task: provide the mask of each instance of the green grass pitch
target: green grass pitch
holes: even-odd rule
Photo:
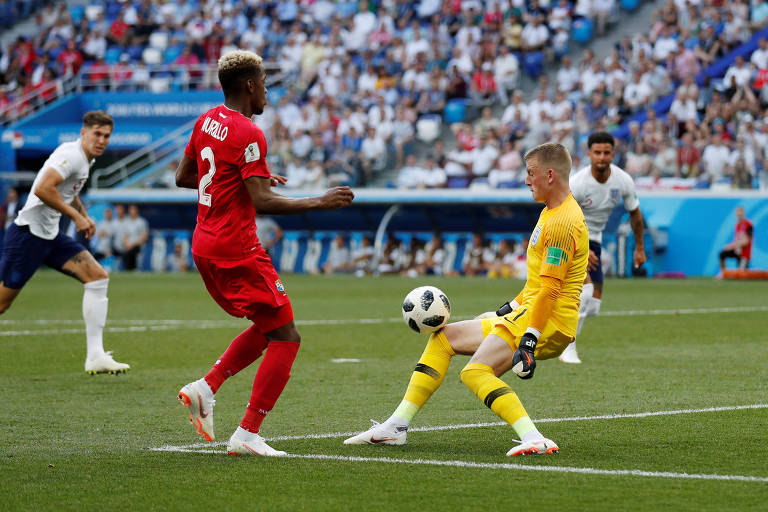
[[[225,456],[223,445],[204,446],[189,424],[175,394],[182,385],[203,375],[247,321],[230,318],[211,301],[198,275],[113,275],[109,286],[110,309],[104,345],[133,368],[127,375],[87,376],[83,370],[85,347],[81,311],[82,286],[51,271],[38,273],[0,321],[0,510],[503,510],[766,510],[768,489],[768,282],[716,282],[709,280],[608,280],[601,315],[587,321],[578,346],[583,365],[566,365],[554,360],[541,362],[532,381],[505,376],[543,433],[561,445],[560,455],[507,459],[515,435],[459,382],[458,371],[468,359],[456,356],[443,385],[416,418],[407,447],[342,446],[342,434],[367,429],[370,419],[384,420],[399,402],[426,340],[399,321],[401,299],[413,287],[430,283],[443,289],[452,301],[454,319],[468,318],[516,295],[522,282],[479,278],[368,278],[283,275],[303,339],[291,381],[261,430],[274,446],[298,457],[277,459]],[[216,441],[226,441],[239,422],[250,394],[255,365],[226,382],[216,397]]]

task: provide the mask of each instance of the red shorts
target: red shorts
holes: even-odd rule
[[[193,255],[194,260],[207,289],[214,300],[229,314],[236,317],[245,317],[252,321],[263,334],[293,321],[293,314],[290,302],[281,281],[268,256],[264,254],[241,260],[215,260]]]

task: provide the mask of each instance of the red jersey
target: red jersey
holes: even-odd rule
[[[748,219],[744,219],[736,223],[735,230],[735,239],[739,240],[743,238],[748,238],[749,240],[748,244],[742,247],[740,257],[742,259],[750,260],[751,256],[753,225]]]
[[[194,255],[212,259],[240,260],[258,254],[261,249],[256,233],[255,210],[244,182],[248,177],[271,177],[265,158],[268,151],[263,131],[240,113],[221,105],[208,111],[197,120],[185,152],[186,156],[197,162],[198,176],[198,208],[197,225],[193,234],[192,251]]]

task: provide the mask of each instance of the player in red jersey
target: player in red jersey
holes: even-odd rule
[[[224,381],[252,363],[264,353],[254,381],[251,398],[242,421],[228,442],[227,453],[278,456],[286,453],[272,448],[258,434],[262,422],[279,397],[290,376],[290,370],[299,347],[300,336],[294,324],[290,301],[276,271],[256,235],[255,214],[295,214],[313,210],[341,208],[350,204],[354,196],[349,187],[336,187],[319,196],[306,198],[289,198],[275,193],[271,187],[285,182],[285,178],[271,174],[266,163],[267,146],[263,131],[251,122],[251,117],[262,113],[266,103],[265,73],[261,57],[251,52],[238,50],[226,53],[218,62],[218,75],[225,98],[224,104],[211,109],[198,119],[176,173],[176,186],[198,189],[198,216],[192,242],[193,257],[208,290],[216,302],[232,316],[249,318],[253,324],[234,339],[224,353],[203,378],[186,385],[179,392],[179,398],[188,409],[190,420],[197,431],[209,442],[214,441],[213,418],[214,395]]]
[[[734,258],[738,260],[738,269],[747,269],[751,256],[751,252],[753,237],[753,224],[745,216],[744,207],[737,207],[736,211],[737,221],[735,225],[735,229],[734,240],[725,246],[719,255],[720,265],[720,272],[716,277],[721,279],[725,270],[725,263],[727,258]]]

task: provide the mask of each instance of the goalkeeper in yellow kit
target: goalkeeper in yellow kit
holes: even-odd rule
[[[569,190],[569,176],[572,164],[569,152],[559,143],[546,143],[531,149],[525,156],[527,174],[526,181],[535,201],[544,203],[545,207],[530,238],[527,254],[527,282],[505,315],[452,323],[432,335],[413,373],[403,400],[390,418],[362,433],[345,440],[344,444],[378,444],[401,445],[407,443],[407,428],[416,414],[443,381],[452,356],[456,354],[473,356],[460,373],[461,380],[492,411],[512,426],[521,440],[506,455],[545,454],[558,452],[558,446],[538,431],[513,389],[498,377],[511,370],[522,379],[533,378],[537,360],[557,357],[574,338],[578,319],[580,294],[586,271],[589,251],[587,229],[582,211]]]

